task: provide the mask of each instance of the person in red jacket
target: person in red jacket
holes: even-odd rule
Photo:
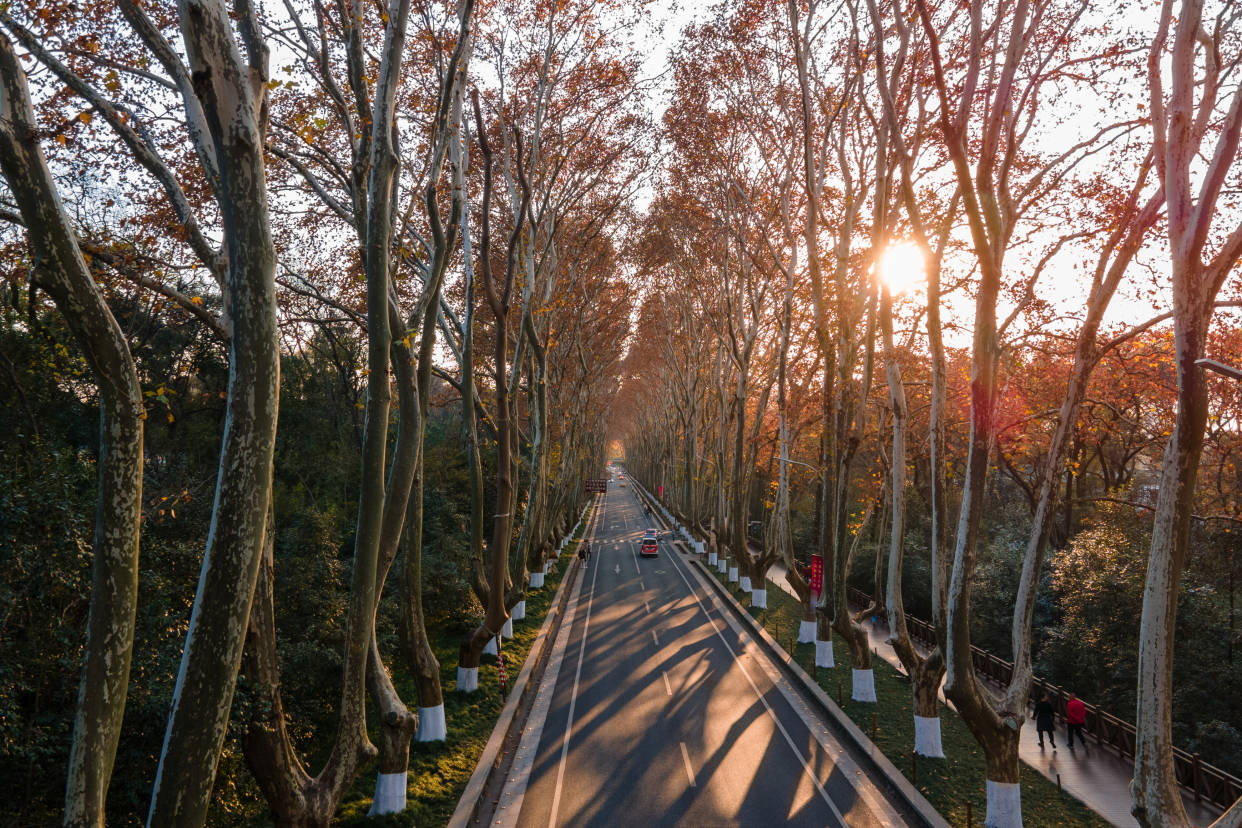
[[[1066,704],[1066,721],[1068,736],[1068,743],[1070,750],[1074,749],[1075,735],[1086,750],[1086,743],[1083,734],[1083,729],[1085,722],[1085,704],[1072,693]]]

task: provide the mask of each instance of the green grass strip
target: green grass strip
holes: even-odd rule
[[[971,802],[974,826],[982,826],[986,811],[985,764],[983,752],[958,714],[942,703],[939,707],[945,760],[918,757],[917,779],[911,779],[911,754],[914,742],[913,703],[910,682],[891,665],[878,656],[873,659],[877,703],[851,701],[852,678],[848,647],[834,632],[835,668],[814,667],[814,643],[796,644],[801,614],[800,603],[773,582],[767,582],[768,610],[749,608],[749,594],[740,590],[738,583],[728,584],[726,574],[711,572],[817,683],[831,699],[841,699],[844,712],[870,737],[875,715],[875,742],[882,752],[953,826],[967,826],[967,801]],[[1051,827],[1056,826],[1094,828],[1111,824],[1030,766],[1022,764],[1020,778],[1022,805],[1027,824]]]

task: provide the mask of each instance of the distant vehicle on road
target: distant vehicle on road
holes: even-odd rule
[[[639,554],[644,557],[654,557],[658,556],[658,542],[655,530],[650,529],[645,532],[641,542]]]

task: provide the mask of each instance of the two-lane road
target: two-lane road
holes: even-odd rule
[[[669,542],[662,542],[659,558],[640,558],[637,553],[643,530],[656,525],[645,515],[631,485],[622,488],[614,478],[592,517],[592,556],[575,587],[496,816],[499,824],[524,826],[785,824],[815,826],[902,825],[898,811],[868,782],[750,638],[723,614],[684,558]]]

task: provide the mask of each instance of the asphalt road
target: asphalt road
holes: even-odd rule
[[[496,824],[529,826],[704,825],[755,825],[858,826],[902,824],[897,812],[857,769],[814,715],[779,679],[779,673],[746,633],[730,624],[679,552],[663,541],[658,559],[637,556],[642,531],[656,524],[645,516],[631,485],[620,487],[615,475],[591,525],[593,553],[573,593],[496,815]]]

